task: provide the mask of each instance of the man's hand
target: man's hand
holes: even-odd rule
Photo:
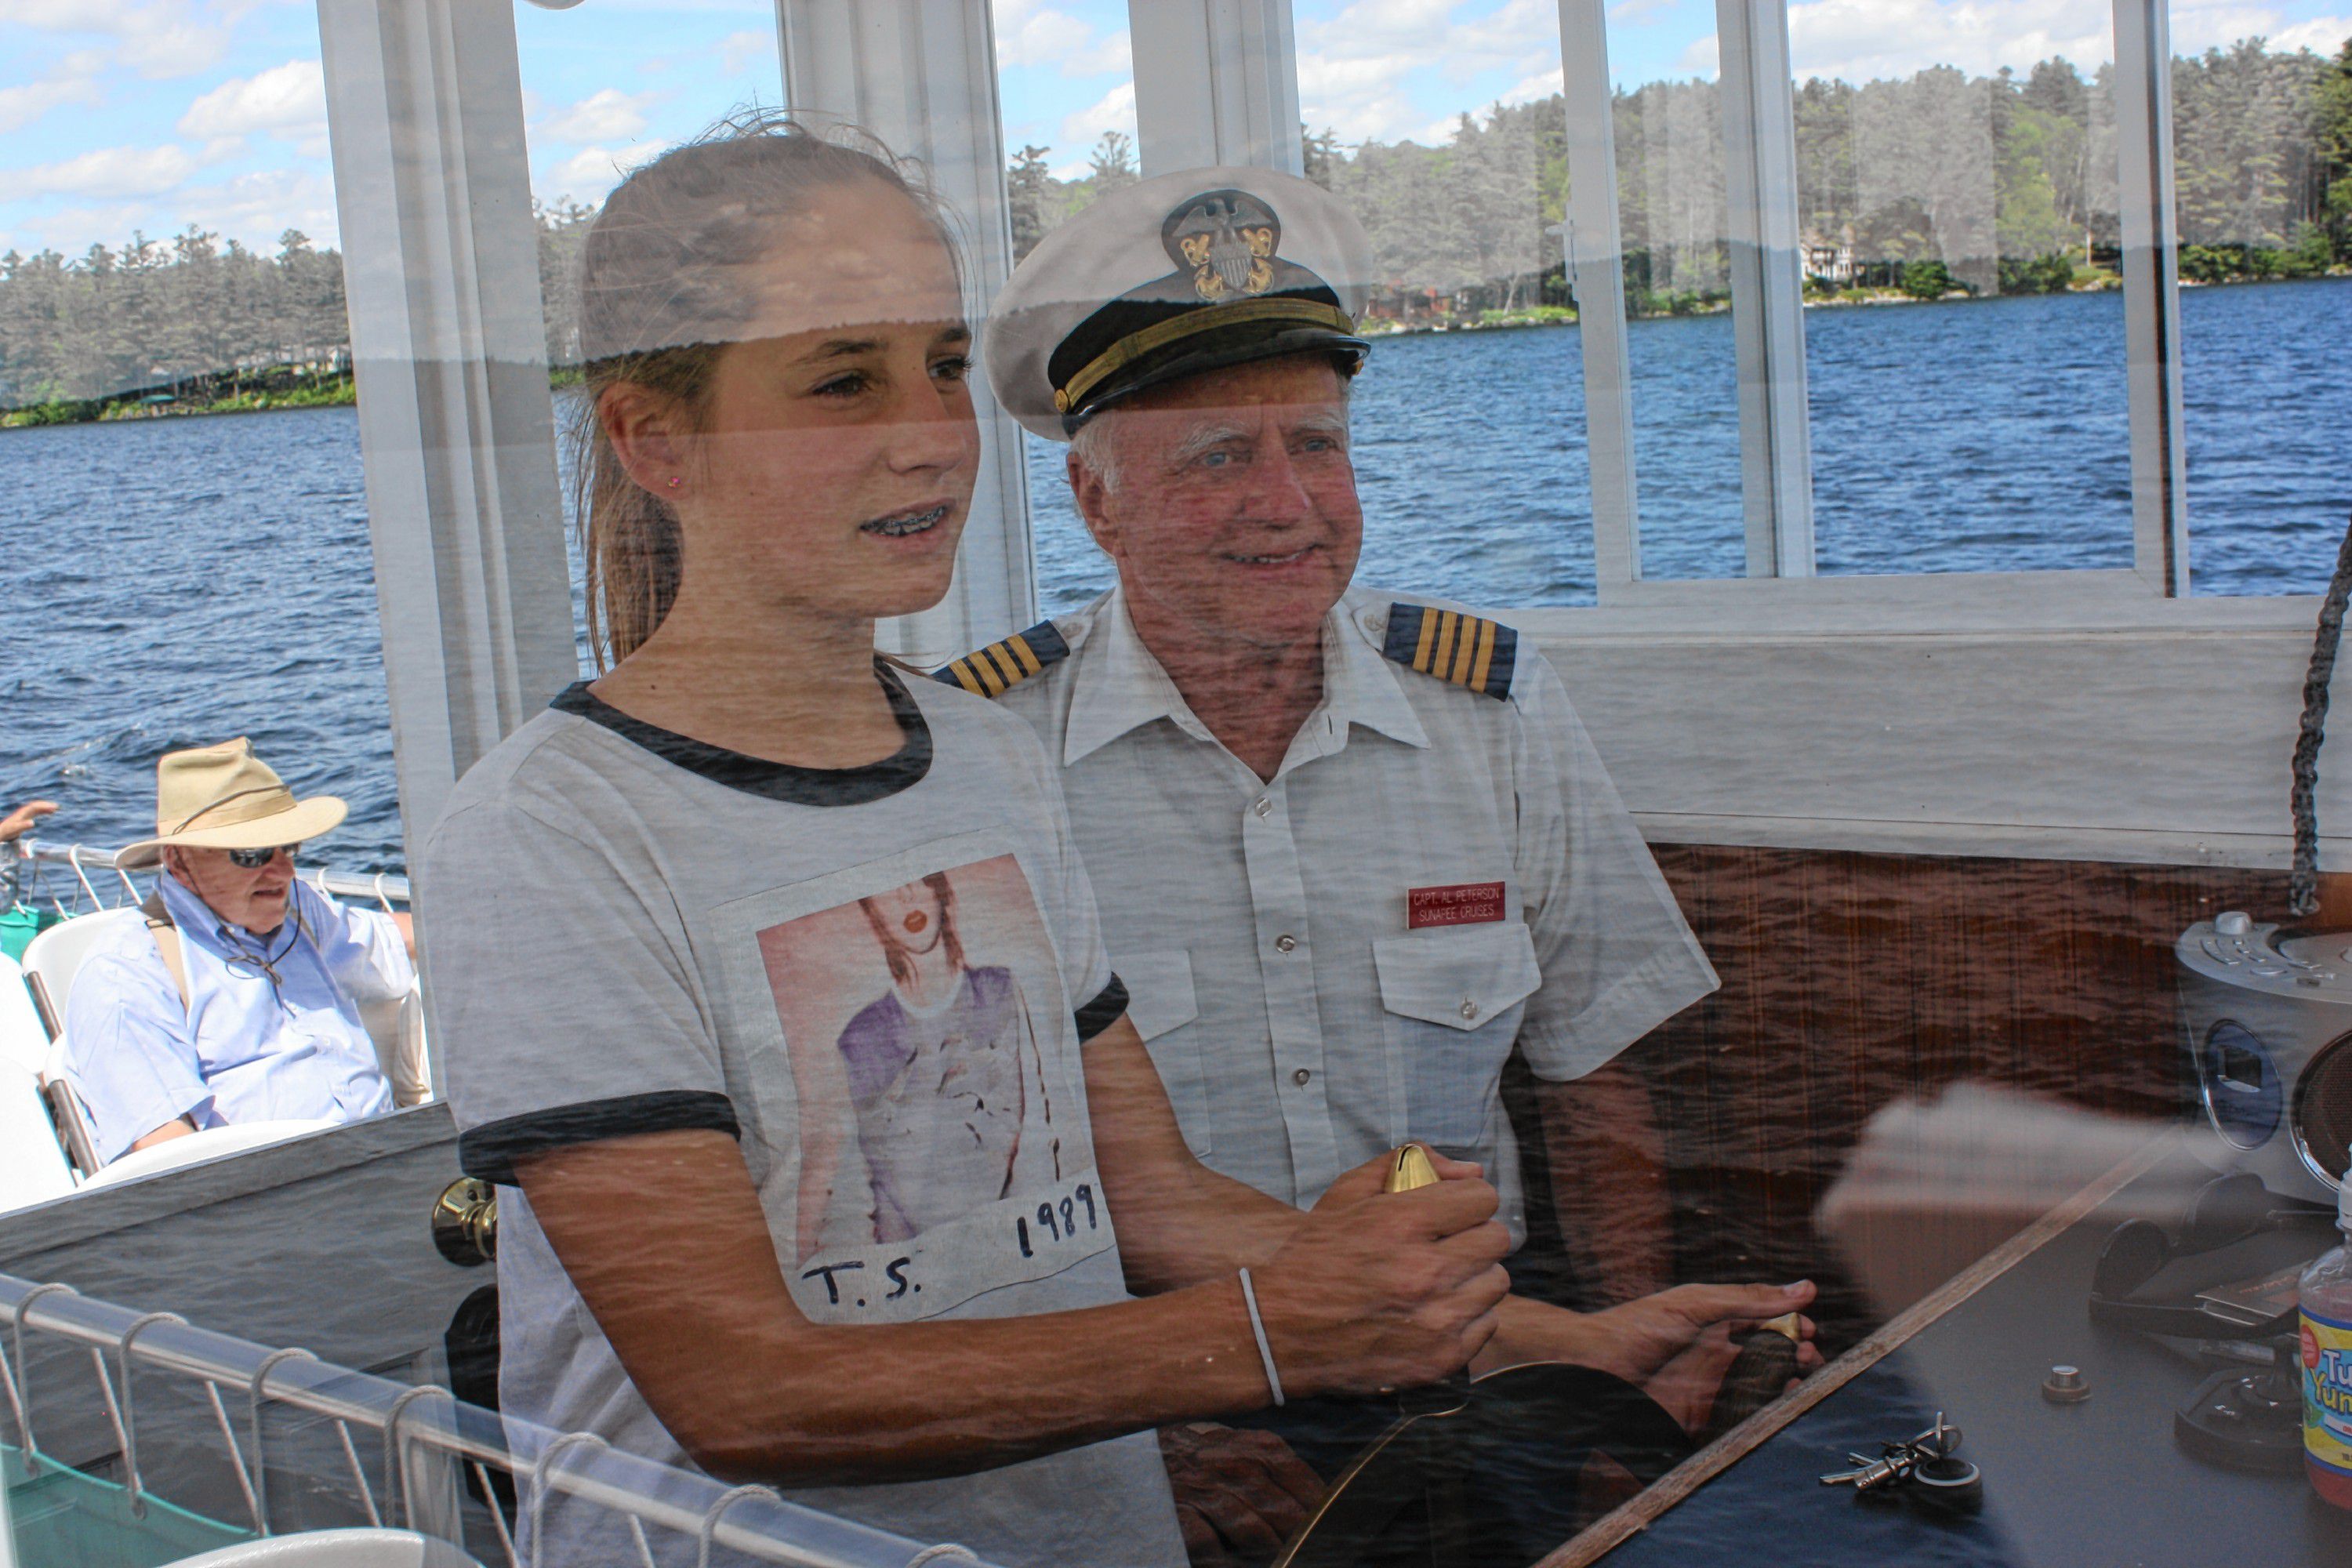
[[[1817,1292],[1810,1281],[1801,1281],[1786,1287],[1686,1284],[1597,1313],[1588,1322],[1600,1342],[1600,1354],[1577,1358],[1640,1385],[1689,1431],[1703,1429],[1724,1376],[1741,1348],[1735,1335],[1764,1321],[1804,1307]],[[1811,1320],[1801,1320],[1800,1373],[1810,1373],[1822,1363]]]
[[[1325,1490],[1319,1479],[1278,1436],[1267,1432],[1233,1429],[1208,1422],[1159,1429],[1159,1437],[1188,1552],[1195,1568],[1222,1568],[1269,1561],[1318,1505]]]
[[[0,818],[0,844],[11,843],[29,831],[38,819],[56,812],[58,808],[56,803],[46,800],[34,800],[22,805]]]
[[[1509,1247],[1508,1232],[1493,1218],[1499,1204],[1496,1189],[1474,1174],[1454,1174],[1432,1186],[1393,1194],[1379,1192],[1386,1163],[1384,1155],[1343,1175],[1254,1278],[1263,1316],[1286,1394],[1365,1392],[1431,1383],[1461,1369],[1492,1335],[1509,1281],[1500,1263]],[[1476,1170],[1448,1161],[1439,1173]]]

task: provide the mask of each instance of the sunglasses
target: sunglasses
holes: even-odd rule
[[[282,851],[290,858],[299,847],[299,844],[261,848],[233,849],[226,852],[231,864],[240,868],[249,870],[257,869],[268,865]]]

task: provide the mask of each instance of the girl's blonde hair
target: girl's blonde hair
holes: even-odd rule
[[[568,417],[575,510],[582,538],[589,640],[600,671],[625,659],[658,628],[676,599],[682,574],[682,542],[676,511],[628,477],[602,426],[597,408],[605,391],[623,383],[644,387],[680,407],[690,425],[704,416],[712,373],[725,346],[740,339],[755,303],[747,286],[773,236],[772,218],[804,211],[818,192],[868,180],[907,195],[934,226],[952,261],[959,253],[946,214],[919,169],[861,132],[818,132],[776,110],[740,110],[631,174],[609,196],[581,246],[577,293],[584,391]]]

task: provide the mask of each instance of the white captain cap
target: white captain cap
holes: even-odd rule
[[[1135,392],[1187,375],[1281,354],[1320,352],[1331,354],[1352,374],[1370,348],[1354,324],[1370,293],[1374,262],[1366,232],[1343,201],[1307,180],[1265,168],[1220,166],[1155,176],[1101,197],[1044,238],[1018,268],[990,311],[982,354],[995,397],[1024,427],[1050,439],[1066,440],[1092,415]]]

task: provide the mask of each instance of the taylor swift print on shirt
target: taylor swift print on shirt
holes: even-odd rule
[[[867,1304],[925,1274],[914,1260],[949,1247],[963,1268],[994,1252],[1033,1277],[1042,1246],[1062,1252],[1062,1206],[1080,1229],[1108,1236],[1077,1104],[1071,1093],[1071,1027],[1052,945],[1018,860],[1007,853],[927,872],[759,930],[758,940],[799,1098],[798,1264],[823,1266],[807,1291],[828,1308]],[[1033,1214],[1042,1204],[1054,1217],[1049,1237]],[[1070,1246],[1069,1261],[1097,1248]]]

